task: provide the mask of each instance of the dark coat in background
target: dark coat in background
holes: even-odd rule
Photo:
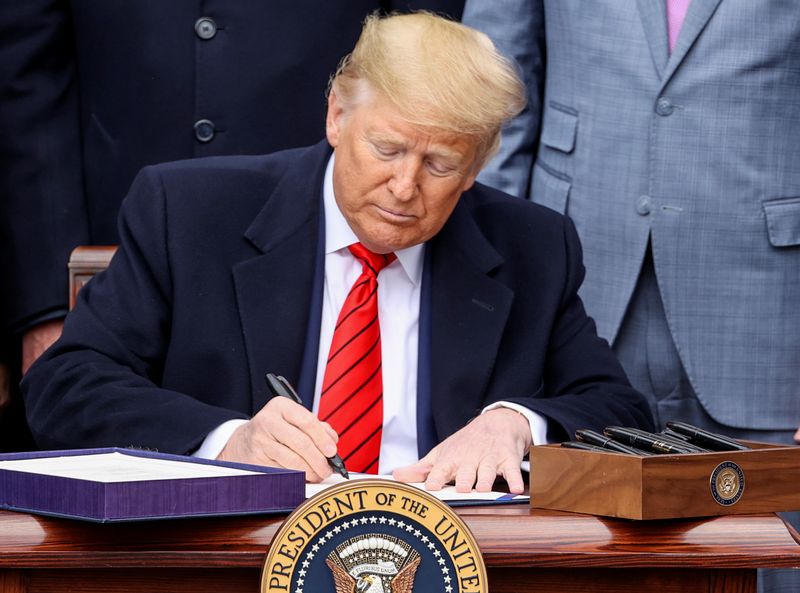
[[[324,137],[325,88],[340,59],[353,48],[365,16],[375,10],[426,8],[459,18],[463,2],[456,0],[346,0],[24,0],[0,6],[0,254],[9,291],[0,319],[16,333],[67,311],[66,264],[69,253],[76,245],[117,243],[116,219],[120,203],[137,171],[147,164],[208,155],[268,153],[285,148],[310,144]]]

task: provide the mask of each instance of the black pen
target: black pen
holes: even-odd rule
[[[656,437],[667,442],[688,448],[692,450],[691,452],[702,453],[710,452],[710,450],[699,445],[691,441],[692,440],[682,438],[668,434],[664,431],[657,433],[653,433],[641,430],[642,429],[630,429],[648,437]]]
[[[634,455],[652,455],[651,451],[636,448],[620,442],[589,429],[579,429],[575,431],[575,436],[577,440],[583,442],[616,452]]]
[[[618,440],[631,446],[646,449],[657,453],[670,454],[698,453],[696,447],[687,443],[679,444],[661,435],[646,432],[637,429],[611,426],[604,429],[604,434],[608,437]]]
[[[681,453],[696,453],[707,452],[709,451],[687,440],[665,434],[662,432],[656,433],[645,431],[641,429],[630,427],[624,427],[625,430],[640,436],[649,441],[654,439],[660,442],[666,442],[667,444],[674,445],[681,449],[685,449]],[[657,453],[664,453],[668,451],[656,449],[651,446],[651,450]],[[670,453],[677,453],[678,451],[674,450]]]
[[[661,440],[664,440],[670,443],[691,449],[691,452],[704,453],[710,452],[710,450],[699,445],[687,439],[680,438],[677,436],[670,435],[665,432],[654,433],[635,428],[628,429],[648,437],[657,437]]]
[[[674,439],[677,439],[683,442],[692,442],[689,436],[682,434],[670,429],[671,428],[667,428],[658,433],[660,434],[671,437]]]
[[[715,451],[740,450],[749,450],[749,447],[729,437],[715,433],[681,422],[666,422],[668,428],[680,434],[686,435],[693,442]]]
[[[590,451],[609,453],[614,453],[621,454],[621,452],[617,451],[580,441],[567,441],[559,443],[561,447],[588,451]]]
[[[274,396],[279,396],[286,397],[303,406],[302,401],[299,396],[289,382],[282,376],[267,373],[265,377],[267,385]],[[332,469],[341,475],[346,479],[350,479],[349,474],[342,460],[337,453],[333,456],[327,458],[328,463]]]

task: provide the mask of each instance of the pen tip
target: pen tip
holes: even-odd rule
[[[346,468],[342,459],[337,454],[332,457],[328,458],[329,465],[338,473],[346,479],[350,480],[349,474]]]

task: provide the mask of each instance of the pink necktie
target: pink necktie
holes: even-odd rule
[[[672,53],[690,4],[692,0],[666,0],[667,4],[667,15],[668,27],[669,47],[670,53]]]

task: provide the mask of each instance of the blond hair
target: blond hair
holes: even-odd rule
[[[344,58],[331,82],[331,88],[346,106],[354,106],[364,95],[365,87],[389,100],[407,122],[421,128],[471,136],[476,139],[480,166],[498,149],[501,125],[525,108],[525,89],[511,62],[499,53],[486,35],[466,26],[426,12],[416,12],[411,14],[367,17],[360,37],[352,53]]]

